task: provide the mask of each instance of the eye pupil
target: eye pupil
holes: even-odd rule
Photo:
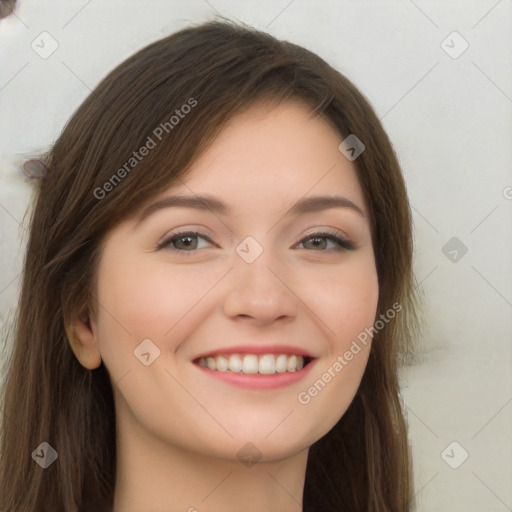
[[[323,237],[314,237],[309,240],[313,242],[312,245],[317,248],[322,245],[323,242],[325,245],[325,238]]]
[[[185,244],[181,244],[184,245],[185,247],[186,248],[191,248],[191,245],[194,246],[194,244],[193,242],[196,237],[189,235],[184,235],[186,236],[182,236],[176,240],[179,246],[180,241],[186,240]]]

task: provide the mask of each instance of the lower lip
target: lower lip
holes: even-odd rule
[[[252,374],[246,374],[239,372],[225,372],[215,371],[197,364],[195,365],[202,371],[214,378],[216,378],[233,385],[249,389],[273,389],[283,387],[297,382],[306,376],[311,370],[317,360],[312,360],[303,368],[294,372],[285,372],[268,375]]]

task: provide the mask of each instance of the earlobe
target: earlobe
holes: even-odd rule
[[[70,324],[66,326],[66,334],[71,348],[75,356],[82,366],[91,370],[99,367],[101,363],[101,355],[98,348],[97,338],[94,327],[87,314],[75,318]]]

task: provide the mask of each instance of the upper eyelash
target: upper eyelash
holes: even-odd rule
[[[355,246],[346,239],[340,236],[337,232],[326,230],[324,231],[312,233],[303,238],[299,243],[315,238],[328,238],[339,244],[340,248],[348,250],[354,250]],[[157,250],[164,248],[170,245],[170,243],[180,238],[187,236],[195,237],[196,236],[203,238],[210,243],[215,245],[211,238],[203,233],[195,231],[185,231],[176,233],[175,233],[158,244]],[[172,250],[183,253],[190,253],[195,252],[194,250],[190,251],[174,248]],[[323,250],[318,252],[324,252]]]

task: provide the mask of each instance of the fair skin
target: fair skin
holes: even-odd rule
[[[104,361],[113,383],[118,433],[118,454],[114,512],[223,512],[301,511],[308,449],[337,423],[353,399],[365,369],[371,343],[361,349],[306,405],[297,398],[312,386],[347,351],[360,332],[374,324],[378,297],[378,284],[367,210],[353,164],[337,149],[343,138],[324,119],[312,116],[304,106],[288,103],[278,106],[259,104],[234,117],[186,175],[156,200],[175,195],[190,197],[208,195],[222,202],[232,211],[223,212],[180,206],[157,209],[139,223],[134,219],[122,223],[108,234],[98,269],[98,316],[88,323],[77,320],[69,331],[73,349],[80,362],[90,370]],[[276,343],[315,357],[305,368],[285,373],[300,375],[295,380],[267,388],[258,384],[284,374],[248,376],[252,387],[212,376],[221,373],[198,366],[197,357],[224,349],[239,353],[241,345],[261,348],[264,353],[273,353]],[[355,207],[339,205],[301,213],[291,213],[293,204],[313,196],[338,196],[348,199]],[[147,367],[133,353],[145,338],[155,345],[145,345],[146,360],[161,352]],[[181,236],[157,250],[159,243],[180,231],[195,231],[207,236]],[[347,240],[356,248],[349,250],[321,233],[328,230]],[[262,252],[250,264],[242,255],[255,256],[259,247]]]

